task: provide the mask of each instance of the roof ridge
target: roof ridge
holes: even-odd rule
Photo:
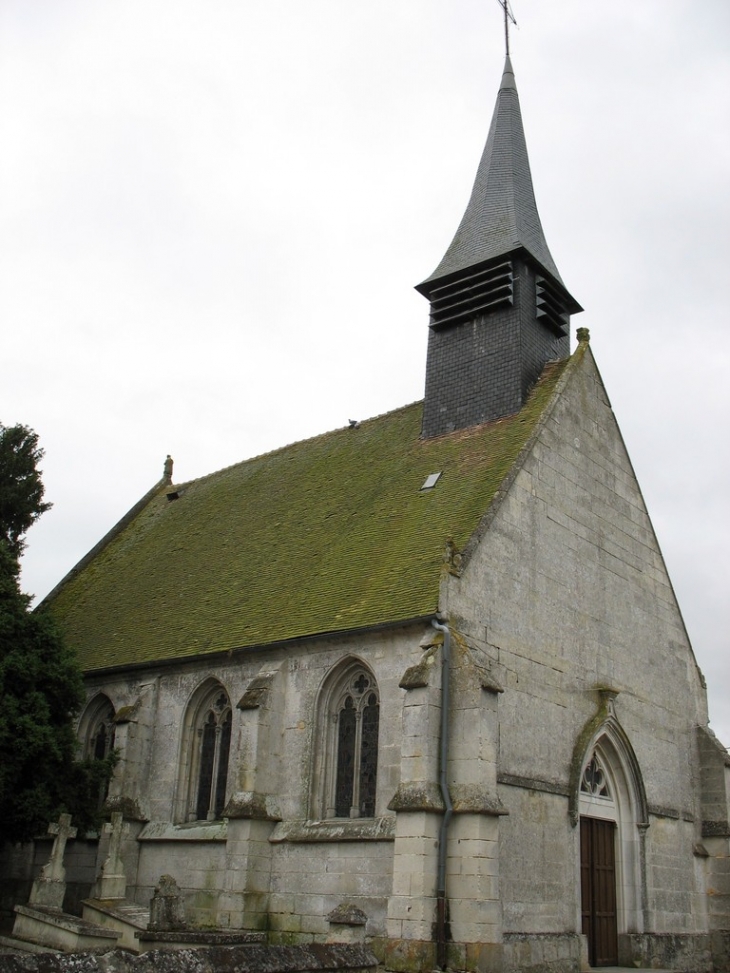
[[[342,426],[298,440],[293,441],[225,466],[198,477],[170,484],[175,489],[179,490],[200,483],[249,463],[275,456],[294,447],[311,443],[348,430],[350,426]],[[423,403],[423,399],[415,401],[357,422],[357,428],[406,411]]]

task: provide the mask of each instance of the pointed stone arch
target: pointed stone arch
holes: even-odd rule
[[[182,730],[175,817],[178,821],[215,820],[222,816],[228,785],[228,776],[233,714],[229,693],[218,679],[211,676],[204,680],[192,693],[185,708]]]
[[[87,704],[83,711],[79,722],[78,735],[82,756],[86,759],[104,759],[112,754],[115,748],[116,710],[110,698],[104,692],[98,692]],[[99,787],[97,804],[100,809],[108,798],[111,781],[108,780]]]
[[[645,837],[649,822],[646,794],[640,767],[629,738],[616,716],[614,701],[618,692],[601,688],[598,712],[584,727],[575,745],[571,769],[570,792],[570,816],[573,827],[581,824],[579,840],[575,844],[581,846],[580,854],[576,853],[576,868],[580,879],[583,899],[585,895],[586,869],[585,854],[586,822],[602,824],[613,834],[613,848],[615,875],[616,935],[644,932],[647,907]],[[583,900],[582,914],[577,917],[579,929],[586,933],[586,908]]]
[[[618,694],[617,690],[601,689],[598,712],[584,727],[576,742],[571,763],[570,784],[570,801],[569,810],[571,822],[574,827],[578,824],[580,813],[579,803],[581,780],[584,768],[589,759],[591,750],[601,738],[605,738],[606,744],[614,752],[616,760],[624,769],[629,787],[637,826],[649,827],[648,808],[645,789],[639,764],[628,736],[616,716],[614,702]]]
[[[310,817],[317,819],[339,817],[375,817],[376,808],[380,695],[376,679],[370,667],[357,657],[348,657],[336,665],[326,676],[319,691],[315,719],[315,745],[313,749],[313,769],[310,799]]]
[[[78,735],[83,756],[90,758],[104,758],[113,750],[114,744],[116,710],[110,698],[104,692],[98,692],[87,704],[82,713],[79,723]]]

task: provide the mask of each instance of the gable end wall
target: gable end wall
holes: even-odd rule
[[[568,793],[572,754],[583,727],[596,715],[600,701],[598,687],[616,689],[615,713],[635,750],[651,810],[671,813],[671,817],[650,817],[645,862],[644,915],[637,917],[657,930],[693,932],[701,926],[703,891],[695,876],[692,850],[698,827],[695,726],[706,722],[706,702],[699,674],[647,512],[592,355],[588,351],[576,365],[507,494],[458,579],[448,578],[443,605],[452,622],[484,650],[492,665],[492,675],[506,688],[499,700],[499,796],[511,812],[500,824],[504,932],[547,932],[580,926],[579,877],[556,872],[556,862],[576,863],[576,830],[568,823]],[[552,895],[556,879],[575,891],[561,896]]]

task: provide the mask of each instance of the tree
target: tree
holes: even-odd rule
[[[23,426],[0,426],[0,700],[0,841],[25,841],[45,832],[48,823],[62,811],[70,812],[79,828],[89,828],[98,823],[98,796],[113,767],[113,760],[79,760],[73,721],[85,700],[81,670],[48,611],[30,611],[30,600],[19,588],[19,558],[24,546],[24,533],[50,505],[43,501],[43,486],[38,464],[43,455],[36,433]]]
[[[44,489],[38,464],[43,456],[43,450],[39,447],[37,433],[21,424],[6,428],[0,422],[0,535],[5,541],[11,554],[17,559],[21,555],[24,545],[23,536],[41,514],[50,508],[51,504],[43,501]]]

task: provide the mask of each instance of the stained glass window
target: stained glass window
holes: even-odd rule
[[[356,716],[352,697],[348,695],[339,714],[338,725],[338,748],[336,794],[336,816],[343,817],[350,816],[352,804],[356,739]]]
[[[331,813],[338,817],[372,817],[375,813],[375,806],[378,750],[379,700],[372,676],[361,668],[351,670],[335,695],[332,714],[335,722],[336,766],[334,785],[334,801]]]
[[[360,778],[360,792],[359,799],[361,816],[368,817],[374,816],[378,754],[379,707],[376,694],[370,692],[366,706],[363,708]]]
[[[197,783],[197,796],[195,804],[195,818],[199,820],[214,820],[220,818],[224,809],[231,737],[232,712],[228,697],[218,689],[214,697],[201,707],[200,723],[198,730],[198,741],[199,753]]]

